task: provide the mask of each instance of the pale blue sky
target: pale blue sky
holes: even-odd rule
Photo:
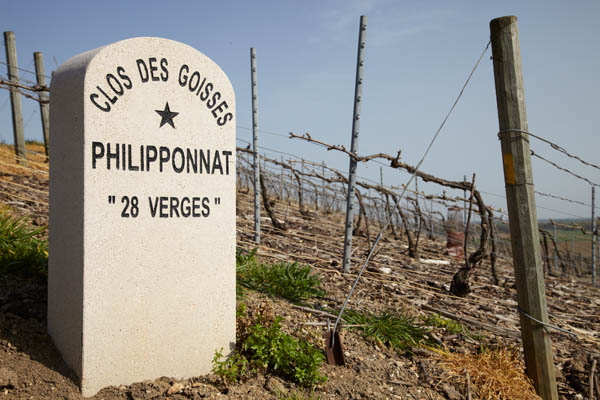
[[[415,165],[448,110],[489,38],[489,21],[502,15],[518,16],[530,131],[557,143],[586,160],[598,164],[599,140],[596,117],[600,111],[600,44],[600,1],[399,1],[389,0],[345,1],[340,0],[302,1],[25,1],[4,3],[0,16],[0,27],[15,32],[20,68],[33,70],[32,52],[43,51],[47,74],[75,54],[126,38],[138,36],[159,36],[189,44],[216,61],[228,75],[237,94],[238,139],[249,140],[251,127],[249,48],[256,47],[258,68],[259,128],[280,134],[310,132],[313,137],[349,147],[350,139],[359,16],[368,15],[367,40],[359,154],[402,152],[404,161]],[[421,169],[447,179],[459,179],[477,172],[479,189],[503,196],[504,192],[492,66],[489,49],[464,95]],[[590,186],[535,159],[533,163],[536,190],[590,203]],[[347,170],[348,158],[299,141],[264,133],[260,139],[261,145]],[[538,209],[538,217],[590,216],[590,208],[538,196],[537,205],[555,210]],[[554,161],[600,184],[600,171],[579,164],[535,140],[532,149]],[[41,139],[38,104],[23,98],[26,138]],[[0,141],[13,142],[7,90],[0,90]],[[409,179],[407,174],[384,168],[385,183],[398,185]],[[379,164],[359,164],[359,175],[379,180]],[[483,194],[489,204],[506,209],[504,198]],[[427,192],[440,192],[436,186],[421,185]],[[21,71],[21,78],[34,80],[34,76]],[[0,76],[6,77],[6,67],[0,64]],[[2,47],[0,61],[7,61]]]

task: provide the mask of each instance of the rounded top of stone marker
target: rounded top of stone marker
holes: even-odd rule
[[[130,57],[145,50],[152,50],[156,52],[155,58],[160,59],[166,52],[179,58],[192,57],[203,58],[205,63],[210,64],[211,68],[221,73],[226,80],[227,84],[231,87],[231,84],[227,75],[214,60],[205,54],[191,46],[171,39],[156,37],[135,37],[122,40],[81,53],[72,57],[59,66],[55,73],[53,82],[60,82],[60,75],[68,72],[69,79],[73,79],[72,73],[81,73],[85,78],[85,73],[97,63],[117,63],[121,57]]]

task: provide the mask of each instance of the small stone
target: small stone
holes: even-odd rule
[[[391,268],[387,267],[379,267],[378,270],[380,273],[387,274],[391,274],[392,270]]]
[[[0,368],[0,387],[16,387],[18,384],[18,378],[17,374],[13,371],[7,368]]]
[[[429,332],[428,335],[432,341],[433,341],[439,345],[442,346],[443,344],[442,340],[435,334],[433,332]]]
[[[284,395],[288,393],[288,390],[278,379],[270,378],[267,383],[266,388],[273,393],[278,396]]]
[[[433,352],[423,348],[413,348],[412,351],[415,354],[413,355],[424,357],[431,357],[435,356],[435,352],[434,354]]]
[[[167,395],[171,395],[179,392],[184,389],[184,385],[182,383],[178,382],[177,382],[173,384],[172,385],[169,389],[168,388]]]
[[[462,400],[463,396],[457,391],[452,387],[448,385],[444,385],[443,384],[442,389],[446,395],[449,400]]]

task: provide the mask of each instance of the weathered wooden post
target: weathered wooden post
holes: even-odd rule
[[[322,208],[326,210],[327,211],[328,210],[327,201],[327,197],[326,192],[327,184],[324,180],[323,182],[322,199]],[[323,160],[322,165],[322,175],[325,179],[325,163]]]
[[[360,23],[357,62],[354,105],[351,146],[350,152],[354,155],[358,154],[358,142],[360,123],[361,102],[363,73],[364,69],[364,53],[366,36],[367,20],[367,16],[361,16]],[[354,191],[356,180],[357,160],[350,156],[349,165],[349,172],[347,196],[346,201],[347,204],[346,211],[344,247],[343,262],[343,269],[346,274],[350,271],[350,260],[352,244],[352,238],[354,207]]]
[[[23,120],[22,113],[21,98],[18,89],[12,85],[10,88],[10,95],[12,115],[15,152],[18,163],[25,162],[26,158],[25,149]],[[19,83],[18,67],[15,37],[13,31],[5,31],[4,35],[6,54],[8,79],[15,84]]]
[[[598,239],[599,235],[598,234],[598,226],[600,222],[600,218],[596,216],[595,223],[595,229],[594,234],[592,238],[595,244],[594,263],[593,261],[594,269],[596,272],[596,281],[597,279],[597,274],[600,269],[600,264],[598,261],[598,257],[597,255],[599,246]]]
[[[318,188],[317,184],[313,182],[314,190],[315,190],[314,195],[314,199],[315,213],[318,213],[319,206],[318,205]]]
[[[39,91],[39,99],[41,120],[43,135],[44,142],[45,152],[46,157],[48,157],[49,135],[49,111],[48,94],[44,91]],[[43,56],[41,52],[33,52],[37,81],[38,86],[46,86],[43,60]]]
[[[283,168],[284,161],[283,156],[280,156],[281,162],[281,166],[280,174],[281,172],[280,179],[280,199],[284,200],[283,199],[284,185],[284,172],[285,174],[284,167]]]
[[[592,203],[591,205],[592,233],[592,285],[595,286],[596,284],[596,240],[597,236],[596,232],[597,226],[596,227],[595,208],[595,186],[592,186]]]
[[[558,246],[557,234],[556,229],[556,225],[553,221],[552,223],[553,227],[553,236],[555,245],[554,248],[554,265],[555,271],[558,271],[559,270],[558,259],[558,249],[557,244]]]
[[[243,177],[244,187],[247,188],[249,187],[248,172],[246,167],[247,161],[246,163],[245,153],[241,151],[240,156],[240,160],[241,162],[239,163],[241,172],[241,176]]]
[[[251,48],[251,86],[252,104],[253,136],[253,168],[254,208],[254,240],[256,244],[260,244],[260,169],[258,141],[258,115],[257,92],[256,63],[256,53],[255,48]]]
[[[548,323],[548,317],[541,261],[529,142],[527,137],[523,132],[528,130],[521,63],[517,19],[514,15],[495,19],[490,22],[492,51],[502,154],[503,160],[512,248],[521,328],[527,374],[532,379],[537,392],[544,400],[558,399],[550,335],[543,324]]]
[[[380,185],[382,190],[380,193],[380,197],[382,201],[383,212],[382,213],[383,216],[381,222],[382,226],[384,225],[386,220],[389,220],[390,229],[394,232],[394,237],[396,236],[394,231],[394,227],[389,207],[389,202],[386,201],[386,197],[383,191],[384,189],[383,170],[380,165]]]
[[[463,223],[466,224],[467,220],[467,206],[466,193],[466,189],[463,189]],[[466,179],[466,173],[463,178],[463,182],[467,182]]]
[[[300,180],[303,181],[304,181],[304,160],[305,159],[301,158],[301,167]],[[298,197],[304,199],[304,189],[303,191],[304,184],[301,184],[299,188],[302,192],[300,196]]]

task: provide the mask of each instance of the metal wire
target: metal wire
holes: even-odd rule
[[[449,117],[457,105],[473,75],[488,49],[491,43],[489,40],[488,42],[467,78],[456,99],[437,130],[420,160],[416,166],[414,171],[400,194],[398,201],[401,201],[408,187],[415,177],[441,131]],[[333,332],[335,333],[345,308],[362,274],[369,263],[380,240],[392,219],[390,214],[386,220],[385,224],[381,228],[368,254],[366,259],[357,276],[341,308],[334,325]],[[335,340],[335,335],[332,334],[331,347],[333,347]]]
[[[562,147],[546,139],[527,131],[516,129],[506,129],[499,132],[499,135],[506,132],[519,132],[535,138],[548,144],[554,149],[566,155],[571,158],[575,159],[586,165],[600,170],[600,167],[584,160],[579,157],[568,152]]]
[[[519,306],[517,306],[517,308],[518,312],[531,320],[548,328],[563,332],[576,339],[579,339],[578,335],[573,332],[570,331],[565,329],[539,320],[532,316],[526,312]]]
[[[534,192],[537,194],[543,196],[561,200],[572,203],[582,205],[584,206],[591,207],[591,204],[589,204],[582,202],[565,198],[558,196],[550,194],[544,193],[537,191]]]
[[[258,129],[258,132],[261,133],[265,133],[270,135],[277,136],[288,139],[288,135],[280,133]],[[237,125],[237,128],[247,130],[252,131],[252,128],[247,127],[243,126]]]
[[[12,67],[24,72],[31,73],[29,74],[37,75],[37,73],[36,72],[25,69],[18,67],[12,66]],[[0,64],[7,65],[8,67],[8,64],[6,62],[0,61]],[[46,78],[51,79],[51,76],[44,75]]]
[[[593,186],[597,186],[599,185],[595,183],[586,178],[579,175],[563,167],[562,167],[551,161],[546,159],[543,157],[537,154],[532,150],[530,151],[531,155],[544,161],[550,164],[556,168],[565,172],[579,179],[584,181]]]
[[[283,155],[286,155],[300,160],[301,158],[302,157],[289,153],[280,151],[270,148],[259,145],[258,148],[261,149],[266,150]],[[236,138],[236,140],[238,140],[248,144],[251,144],[251,142],[240,138]]]
[[[9,86],[2,83],[0,83],[0,89],[5,89],[10,91],[14,91],[20,94],[25,97],[33,100],[40,103],[49,103],[49,100],[40,100],[40,99],[28,94],[23,92],[18,88],[13,86]]]

